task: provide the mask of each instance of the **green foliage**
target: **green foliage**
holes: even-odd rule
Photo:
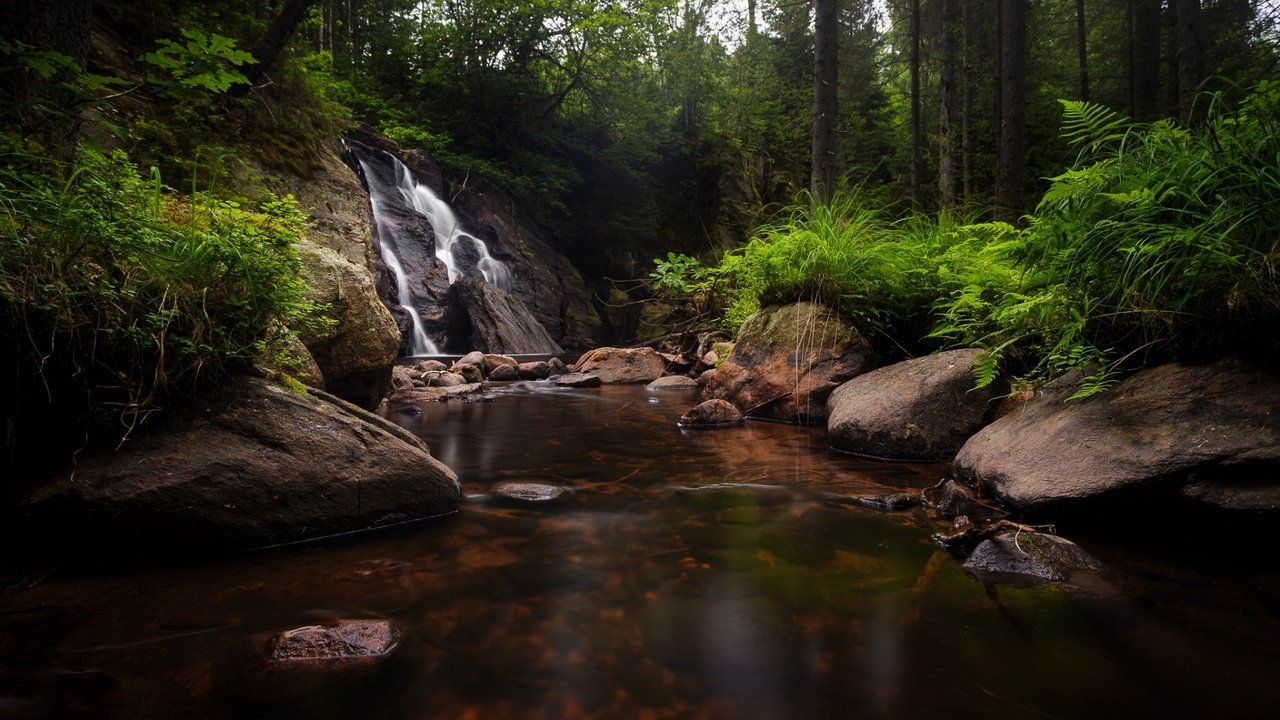
[[[177,100],[190,101],[204,99],[225,92],[236,84],[248,84],[248,79],[236,68],[257,62],[249,52],[236,49],[233,39],[214,33],[208,33],[195,29],[187,28],[180,31],[186,42],[181,43],[168,39],[158,40],[158,50],[142,55],[143,60],[164,73],[158,77],[152,76],[149,80],[163,92]]]
[[[21,353],[25,367],[42,375],[47,385],[74,385],[87,395],[91,407],[129,428],[172,396],[252,361],[281,333],[320,322],[320,308],[308,298],[294,245],[303,232],[305,219],[291,197],[275,199],[254,212],[205,196],[184,199],[165,194],[156,172],[144,181],[120,151],[107,155],[82,147],[72,167],[60,168],[11,148],[0,167],[0,335]]]

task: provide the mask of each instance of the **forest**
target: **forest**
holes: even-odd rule
[[[316,161],[317,147],[352,122],[365,123],[405,147],[425,151],[463,181],[494,183],[517,195],[583,272],[599,296],[622,302],[659,295],[692,304],[695,321],[718,320],[730,331],[765,298],[816,293],[866,324],[885,346],[913,352],[975,342],[991,351],[985,381],[1003,367],[1032,378],[1091,363],[1099,388],[1120,371],[1162,358],[1273,351],[1276,292],[1277,6],[1238,0],[1212,2],[959,0],[789,2],[689,0],[490,2],[486,1],[81,2],[27,4],[31,19],[5,43],[8,238],[41,208],[34,195],[75,189],[95,178],[132,197],[154,184],[153,208],[203,197],[254,207],[272,194],[242,157],[304,174]],[[5,263],[9,307],[39,306],[40,268]],[[192,365],[215,367],[259,341],[256,330],[224,347],[201,343]],[[260,312],[289,321],[297,298],[279,296]],[[225,326],[266,326],[256,317],[226,317]],[[91,28],[108,39],[90,47]]]

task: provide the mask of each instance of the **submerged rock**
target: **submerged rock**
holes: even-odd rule
[[[301,541],[456,512],[462,495],[454,473],[430,455],[424,443],[398,426],[343,402],[294,393],[260,378],[240,377],[195,400],[168,423],[136,436],[119,452],[82,457],[75,470],[34,493],[22,508],[36,532],[58,530],[49,541],[88,551],[120,547],[164,552],[189,550],[221,553]]]
[[[400,632],[389,620],[341,620],[329,625],[308,625],[283,632],[272,638],[269,662],[284,665],[307,664],[315,665],[354,664],[368,664],[369,660],[386,658],[399,646]]]
[[[1033,510],[1058,501],[1091,499],[1123,489],[1165,490],[1228,510],[1280,510],[1280,377],[1231,360],[1204,366],[1169,364],[1141,371],[1099,396],[1068,402],[1080,374],[1058,380],[1019,410],[992,423],[964,444],[953,465],[957,476],[971,484],[979,483],[1002,501],[1018,509]]]
[[[576,373],[570,373],[559,376],[555,380],[555,384],[559,386],[578,388],[588,388],[601,386],[602,382],[600,377],[592,374]]]
[[[697,381],[684,375],[672,375],[661,377],[646,385],[646,389],[650,391],[683,391],[694,390],[699,387]]]
[[[727,427],[743,424],[743,417],[740,411],[732,404],[724,400],[714,399],[704,402],[694,407],[680,417],[678,424],[682,427],[700,427],[704,428]]]
[[[522,504],[536,504],[553,502],[568,497],[572,492],[568,489],[560,486],[533,482],[502,482],[491,487],[490,492],[495,498]]]
[[[449,386],[417,387],[394,392],[387,397],[388,403],[392,405],[413,403],[436,402],[447,400],[451,398],[471,395],[480,393],[483,388],[480,382],[474,383],[465,383]]]
[[[591,374],[599,377],[603,384],[626,383],[649,383],[663,376],[666,368],[666,362],[658,352],[651,348],[618,348],[606,347],[589,351],[581,356],[571,370],[575,373]]]
[[[1033,584],[1045,581],[1068,581],[1076,572],[1100,570],[1102,566],[1097,560],[1074,543],[1058,536],[1041,533],[1023,533],[1005,532],[982,541],[965,560],[963,567],[980,580],[1015,585]]]
[[[967,349],[949,351],[905,361],[870,371],[841,385],[829,397],[827,426],[830,445],[835,449],[883,459],[935,462],[951,461],[966,441],[986,424],[995,405],[994,399],[1007,392],[1007,383],[997,382],[980,389],[975,388],[974,366],[982,350]]]
[[[732,352],[707,378],[703,391],[703,399],[722,399],[731,402],[746,416],[796,423],[818,423],[827,419],[827,398],[835,387],[872,368],[872,349],[869,342],[849,323],[825,306],[803,302],[763,309],[743,323]]]
[[[899,511],[911,509],[921,504],[920,496],[903,493],[894,493],[880,496],[862,496],[848,498],[847,503],[876,510],[887,511]]]
[[[997,506],[978,499],[970,489],[950,479],[943,479],[937,485],[923,490],[922,495],[925,504],[937,512],[940,516],[948,518],[964,516],[972,520],[980,520],[1003,517],[1009,514]]]

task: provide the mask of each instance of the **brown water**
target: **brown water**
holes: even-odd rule
[[[1112,567],[1085,588],[1051,585],[1028,589],[983,586],[927,538],[941,526],[922,510],[887,514],[832,502],[832,495],[876,495],[933,484],[946,468],[875,463],[830,453],[821,432],[761,423],[720,431],[680,431],[674,421],[692,402],[686,395],[648,395],[640,387],[574,391],[517,385],[497,392],[493,402],[426,405],[422,416],[390,415],[421,436],[461,477],[469,500],[454,519],[348,542],[196,566],[89,576],[57,572],[29,590],[0,594],[0,717],[238,718],[243,717],[430,718],[1209,717],[1274,714],[1280,707],[1280,582],[1274,569],[1217,571],[1134,558],[1120,548],[1087,544]],[[291,700],[265,700],[249,692],[263,639],[284,629],[337,617],[390,618],[404,630],[402,653],[369,687],[320,685]],[[504,479],[550,482],[574,489],[568,502],[545,508],[506,507],[485,495],[489,486]]]

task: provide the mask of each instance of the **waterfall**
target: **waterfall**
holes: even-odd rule
[[[450,206],[427,186],[418,183],[412,172],[397,158],[390,156],[395,165],[397,187],[405,203],[429,220],[435,235],[435,255],[448,268],[448,279],[452,284],[462,273],[459,265],[470,260],[466,254],[469,250],[477,256],[474,265],[485,281],[505,290],[510,290],[509,272],[505,264],[491,256],[485,243],[481,240],[463,230]]]
[[[427,334],[422,318],[415,305],[406,274],[397,254],[388,241],[391,233],[379,211],[379,201],[371,194],[370,198],[371,206],[378,232],[379,242],[382,257],[395,278],[397,289],[397,300],[410,317],[413,331],[412,355],[439,355],[439,350]]]
[[[511,289],[510,271],[504,263],[491,255],[484,241],[465,231],[450,206],[426,186],[419,183],[411,171],[392,153],[343,141],[358,162],[368,188],[382,257],[395,278],[398,303],[406,310],[412,321],[412,354],[417,355],[434,355],[440,352],[424,325],[423,312],[431,316],[433,304],[438,308],[443,299],[438,284],[433,290],[419,283],[416,294],[410,282],[410,270],[415,278],[430,277],[431,258],[438,260],[447,273],[446,279],[436,275],[437,281],[451,284],[460,277],[478,277],[503,290]],[[434,247],[428,247],[426,228],[428,224],[434,236]]]

